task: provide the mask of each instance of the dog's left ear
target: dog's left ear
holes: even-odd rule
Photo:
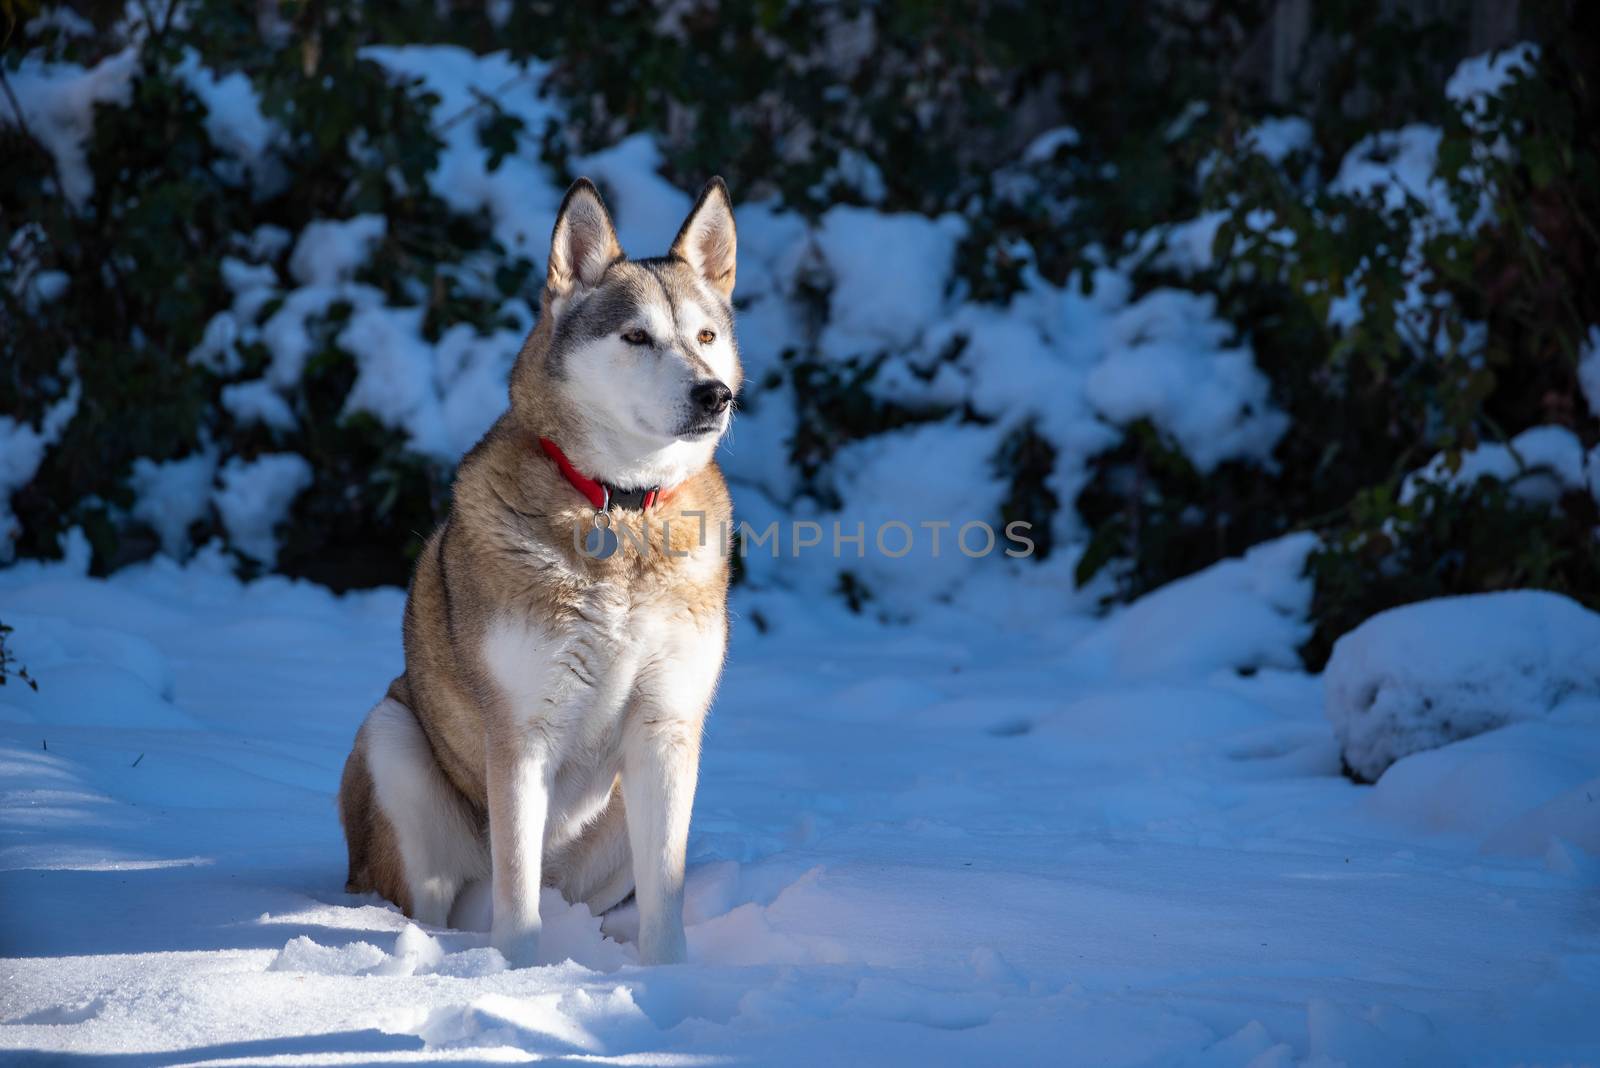
[[[552,296],[559,300],[597,284],[609,265],[624,257],[611,218],[597,189],[588,178],[580,177],[570,187],[558,211],[553,231],[547,274],[547,287]]]
[[[736,263],[736,232],[730,197],[722,177],[713,177],[705,186],[672,245],[670,255],[686,262],[725,298],[730,297],[735,285]]]

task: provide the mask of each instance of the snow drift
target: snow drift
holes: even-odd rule
[[[1376,615],[1337,642],[1325,673],[1326,709],[1350,771],[1365,781],[1375,781],[1395,760],[1520,721],[1549,717],[1568,702],[1600,700],[1600,616],[1559,595],[1537,591],[1514,591],[1430,600],[1400,607]]]

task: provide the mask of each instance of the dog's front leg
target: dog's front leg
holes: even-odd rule
[[[527,967],[536,963],[541,927],[539,907],[544,839],[554,773],[549,746],[537,731],[522,730],[499,739],[491,736],[487,756],[487,786],[492,867],[493,914],[491,941],[513,967]]]
[[[642,709],[625,739],[622,784],[640,920],[638,947],[642,964],[683,963],[687,955],[682,915],[686,847],[697,780],[701,731],[700,716],[689,720]]]

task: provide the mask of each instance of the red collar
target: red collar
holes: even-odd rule
[[[613,506],[621,508],[635,508],[643,511],[665,500],[672,492],[658,487],[625,490],[591,478],[579,472],[559,447],[551,439],[540,437],[539,443],[544,452],[554,461],[567,481],[583,495],[597,511],[606,511]]]

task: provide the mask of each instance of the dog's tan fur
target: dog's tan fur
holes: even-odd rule
[[[429,538],[416,566],[404,617],[405,670],[363,727],[348,761],[338,800],[349,849],[349,892],[377,892],[409,914],[439,924],[461,882],[488,874],[482,867],[492,853],[496,945],[525,964],[536,939],[538,885],[551,885],[597,912],[617,904],[636,884],[630,839],[650,852],[640,882],[641,956],[680,960],[682,855],[700,735],[726,644],[727,561],[720,532],[731,523],[730,495],[714,462],[697,468],[650,511],[611,512],[621,551],[595,560],[579,550],[579,536],[591,528],[595,511],[540,449],[540,437],[560,443],[579,464],[592,433],[583,414],[562,401],[548,356],[564,299],[578,269],[554,250],[538,327],[531,333],[512,372],[510,409],[459,465],[449,517]],[[449,787],[421,795],[429,810],[458,806],[448,818],[477,836],[479,854],[467,847],[455,869],[439,874],[426,909],[416,900],[419,871],[408,871],[401,834],[387,812],[374,777],[373,735],[401,723],[406,709],[426,739],[426,751]],[[731,213],[726,262],[706,263],[697,274],[692,253],[654,269],[673,284],[708,287],[724,299],[732,285]],[[666,829],[629,827],[630,776],[674,811],[649,815]],[[554,680],[537,693],[520,690],[515,675],[525,635],[530,662],[552,658],[540,679]],[[541,773],[550,785],[541,829],[538,811],[517,785]],[[528,856],[527,835],[539,835],[543,855]],[[606,271],[642,271],[644,266],[611,261]],[[391,717],[389,728],[374,724],[380,710]]]

